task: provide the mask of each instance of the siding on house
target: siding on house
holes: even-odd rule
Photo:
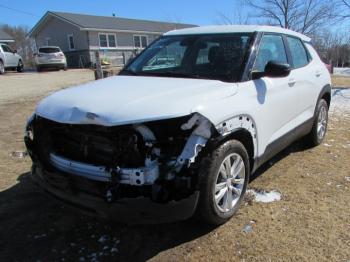
[[[36,35],[35,39],[37,47],[43,46],[47,45],[47,38],[50,38],[49,45],[55,46],[59,46],[63,52],[67,52],[72,51],[69,49],[68,38],[68,34],[73,34],[75,47],[75,50],[88,50],[89,48],[88,43],[87,32],[81,30],[77,27],[54,17],[50,17],[49,21],[43,26],[40,32]]]
[[[34,39],[37,47],[48,45],[60,47],[67,57],[67,63],[69,67],[81,67],[92,66],[95,62],[95,52],[100,50],[100,57],[104,58],[108,58],[113,65],[123,66],[142,49],[134,47],[134,35],[147,36],[147,43],[150,44],[164,33],[170,30],[195,26],[195,25],[171,23],[123,18],[66,13],[48,11],[36,25],[32,29],[28,35]],[[106,34],[115,34],[117,47],[105,48],[100,47],[99,40],[99,33]],[[73,35],[74,39],[74,50],[69,49],[68,35]]]
[[[143,35],[147,36],[148,40],[148,44],[152,43],[153,41],[161,36],[161,34],[155,35],[157,34],[140,34],[136,33],[134,34],[130,33],[112,32],[108,32],[90,31],[88,35],[89,36],[89,40],[90,50],[99,50],[104,48],[100,48],[99,43],[99,33],[114,34],[116,35],[117,48],[115,49],[125,50],[129,50],[134,49],[134,35]]]

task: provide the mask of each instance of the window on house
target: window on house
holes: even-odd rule
[[[135,35],[134,38],[134,47],[139,48],[146,48],[148,44],[148,40],[147,36]]]
[[[72,34],[68,35],[68,40],[69,50],[74,50],[75,48],[74,38]]]
[[[99,34],[99,46],[102,48],[116,48],[117,44],[116,42],[116,38],[115,34]]]

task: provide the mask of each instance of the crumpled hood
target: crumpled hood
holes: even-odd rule
[[[62,90],[51,95],[41,101],[36,110],[36,114],[42,117],[58,122],[70,124],[95,124],[109,126],[143,122],[178,117],[188,115],[195,112],[199,112],[208,107],[212,103],[217,103],[219,99],[224,99],[235,94],[237,90],[236,84],[212,80],[154,77],[116,76],[97,81],[91,82],[83,85]]]

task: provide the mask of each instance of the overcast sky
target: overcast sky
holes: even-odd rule
[[[122,17],[164,21],[179,22],[201,25],[205,25],[217,23],[220,19],[220,12],[228,16],[232,17],[239,12],[242,12],[242,8],[237,7],[240,0],[221,0],[217,1],[209,0],[135,0],[131,1],[113,0],[104,1],[96,0],[18,0],[14,1],[6,0],[0,0],[0,24],[21,25],[25,25],[32,27],[48,10],[108,16],[111,16],[113,12],[118,16]]]

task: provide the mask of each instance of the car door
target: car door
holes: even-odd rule
[[[262,150],[269,145],[286,134],[294,128],[294,121],[296,114],[297,94],[293,80],[288,76],[286,77],[263,77],[253,81],[258,95],[259,106],[256,110],[257,121],[260,121],[260,129],[258,124],[261,139],[260,144]],[[263,72],[267,63],[270,61],[274,61],[282,63],[289,63],[283,36],[279,34],[271,34],[265,33],[262,37],[260,43],[259,48],[253,68],[253,71]]]
[[[12,67],[17,66],[17,59],[13,51],[10,47],[6,45],[2,45],[3,53],[4,51],[5,63],[5,67]]]
[[[288,47],[291,60],[292,71],[291,72],[290,77],[294,83],[298,95],[296,108],[297,112],[297,116],[296,120],[298,125],[302,124],[313,117],[314,112],[315,108],[315,98],[317,98],[320,88],[318,83],[323,71],[319,64],[313,61],[304,44],[300,39],[292,36],[285,36]]]

